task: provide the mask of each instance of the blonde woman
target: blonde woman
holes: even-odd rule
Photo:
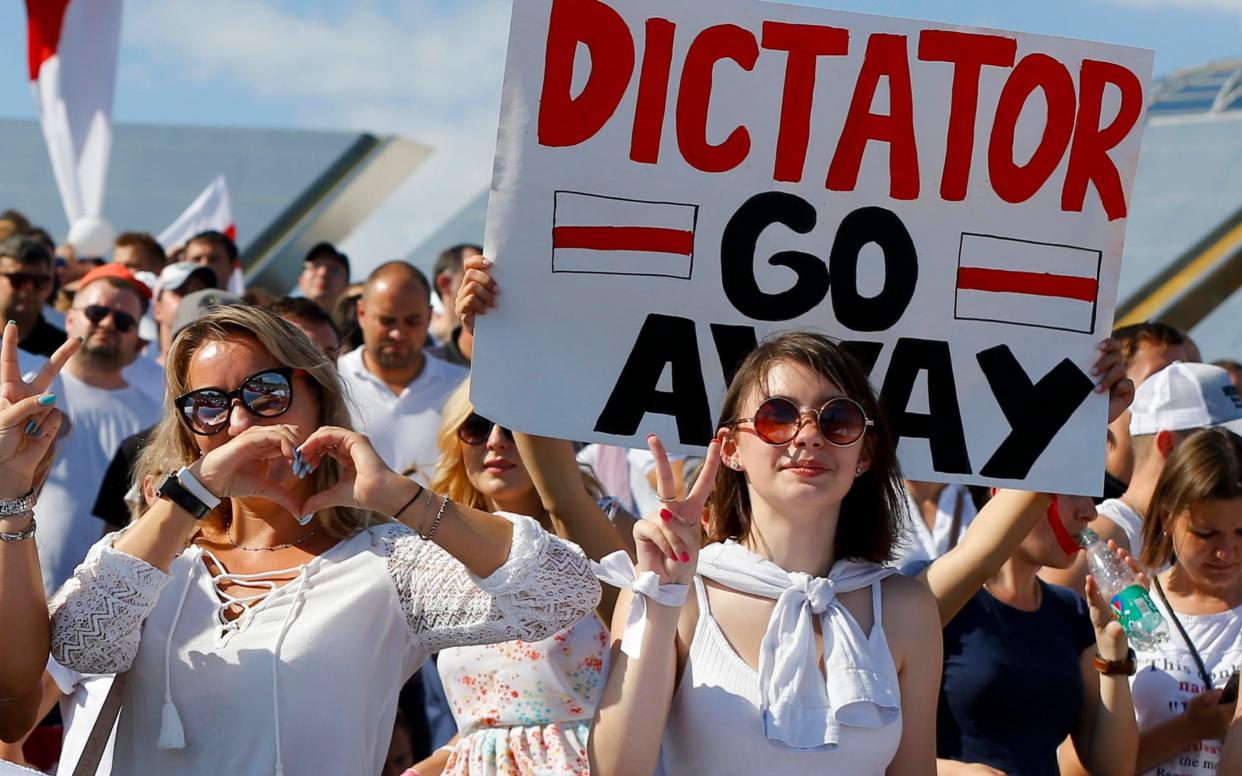
[[[599,606],[600,617],[588,617],[544,640],[449,648],[439,653],[438,668],[460,732],[451,744],[416,766],[407,776],[507,774],[588,774],[586,750],[590,722],[605,682],[609,634],[600,618],[610,619],[616,591]],[[493,511],[508,511],[535,516],[544,529],[579,543],[593,560],[624,547],[621,536],[598,505],[602,492],[594,478],[579,471],[569,442],[516,434],[479,415],[470,404],[468,379],[444,404],[440,440],[441,456],[430,487],[460,503]]]
[[[544,638],[589,614],[601,594],[582,553],[524,516],[489,514],[435,495],[387,468],[364,436],[350,430],[341,384],[331,363],[298,329],[267,312],[248,307],[225,307],[209,313],[179,333],[168,354],[166,410],[138,464],[137,477],[178,469],[161,481],[158,501],[130,527],[99,542],[53,601],[52,654],[68,668],[87,673],[127,672],[112,764],[117,773],[176,773],[375,774],[382,768],[401,685],[432,652],[455,645]]]

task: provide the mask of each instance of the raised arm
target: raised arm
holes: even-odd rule
[[[1085,650],[1080,659],[1084,683],[1083,709],[1072,735],[1075,750],[1087,772],[1101,776],[1128,776],[1135,773],[1139,736],[1130,690],[1129,677],[1124,675],[1102,675],[1093,667],[1096,655],[1110,662],[1125,661],[1129,647],[1123,628],[1113,615],[1092,577],[1088,576],[1084,588],[1097,641]]]
[[[579,545],[589,559],[596,561],[618,550],[624,550],[633,557],[632,540],[629,547],[593,497],[587,492],[570,442],[546,437],[515,433],[515,442],[539,494],[544,507],[550,513],[556,534]],[[616,588],[607,587],[603,591],[597,612],[604,623],[611,622],[617,596]]]
[[[611,667],[596,714],[588,749],[593,772],[620,776],[650,776],[655,771],[676,682],[679,660],[687,651],[698,614],[693,595],[682,605],[665,605],[623,589],[613,617]],[[648,516],[634,525],[637,550],[637,573],[652,572],[661,586],[692,585],[699,552],[702,510],[713,483],[719,458],[717,441],[709,446],[703,472],[686,500],[669,502],[659,515]],[[659,494],[674,493],[674,478],[661,442],[654,437],[648,439],[655,457]],[[641,603],[643,631],[636,650],[620,648],[632,613]]]
[[[0,513],[0,532],[6,536],[0,543],[0,611],[5,621],[4,634],[0,642],[0,713],[12,712],[21,699],[35,697],[47,658],[50,640],[47,608],[36,546],[33,500],[54,455],[53,443],[61,427],[62,414],[54,408],[55,396],[45,392],[63,365],[81,345],[77,338],[62,345],[29,385],[22,380],[17,355],[18,328],[11,321],[4,328],[0,351],[0,501],[10,502]],[[32,500],[26,504],[20,501],[29,495]]]

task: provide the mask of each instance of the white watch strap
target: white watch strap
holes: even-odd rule
[[[178,480],[184,488],[185,488],[210,509],[216,508],[219,504],[221,499],[213,494],[195,478],[189,470],[189,467],[184,467],[177,473]]]

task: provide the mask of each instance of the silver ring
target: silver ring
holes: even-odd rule
[[[657,496],[658,500],[662,503],[673,503],[679,500],[675,497],[669,497]]]

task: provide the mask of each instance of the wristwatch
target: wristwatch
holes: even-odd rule
[[[1094,668],[1103,675],[1133,676],[1136,672],[1136,656],[1133,648],[1129,648],[1127,656],[1124,660],[1111,661],[1106,660],[1097,653],[1093,661]]]
[[[36,501],[33,489],[20,498],[8,500],[0,500],[0,518],[13,517],[25,514],[31,512]]]
[[[187,511],[197,520],[202,518],[220,503],[220,499],[212,494],[196,480],[186,467],[175,473],[169,474],[163,481],[157,491],[159,496],[173,502]]]

